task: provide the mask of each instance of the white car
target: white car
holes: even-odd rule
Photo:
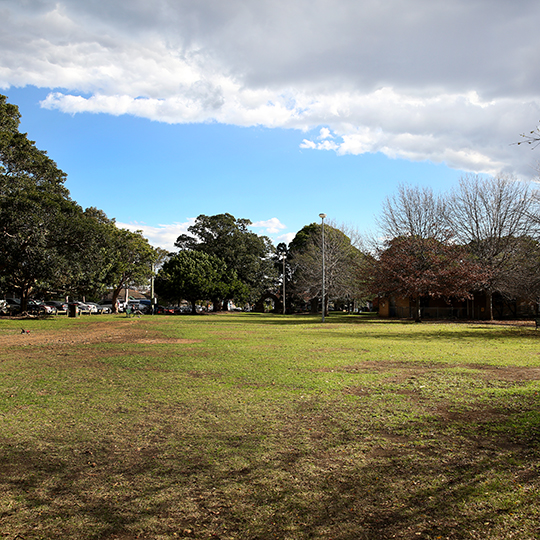
[[[97,303],[91,302],[86,302],[86,306],[87,305],[89,309],[91,314],[97,313],[101,313],[102,312],[101,307]]]

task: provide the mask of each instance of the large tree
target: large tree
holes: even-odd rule
[[[489,277],[482,266],[474,261],[465,247],[438,240],[434,238],[425,238],[418,236],[400,236],[387,241],[377,255],[366,268],[366,280],[372,293],[388,296],[394,295],[412,299],[415,304],[415,321],[421,321],[420,303],[422,298],[469,299],[474,289],[478,287]]]
[[[434,238],[442,240],[447,239],[449,233],[448,202],[446,197],[435,193],[431,188],[405,185],[401,184],[398,188],[397,194],[387,197],[383,203],[382,211],[378,221],[383,237],[387,239],[402,236],[413,236],[423,238]]]
[[[71,241],[60,243],[57,250],[58,255],[66,262],[58,269],[54,279],[55,285],[54,290],[78,297],[92,296],[97,297],[104,293],[107,287],[106,279],[110,266],[110,259],[108,247],[109,234],[115,221],[109,219],[103,211],[92,207],[85,210],[78,208],[63,220],[61,236]]]
[[[28,136],[19,132],[20,115],[17,107],[7,102],[5,96],[0,96],[0,254],[0,281],[4,289],[17,292],[22,298],[22,310],[26,309],[29,296],[35,292],[47,293],[52,291],[82,295],[99,293],[107,286],[113,286],[115,300],[124,285],[144,282],[151,274],[151,265],[159,255],[140,234],[120,229],[101,211],[91,207],[85,211],[71,199],[64,185],[66,176],[47,155],[44,151],[38,150]]]
[[[324,304],[325,314],[328,309],[328,300],[340,298],[356,298],[359,293],[359,269],[363,261],[363,255],[357,248],[352,245],[349,237],[336,227],[325,224],[324,254],[325,276],[324,283],[325,295]],[[300,230],[289,246],[289,264],[293,271],[294,289],[297,295],[311,299],[322,298],[322,266],[323,262],[322,225],[313,223]]]
[[[118,228],[112,223],[108,231],[108,236],[104,238],[106,245],[108,265],[104,281],[113,288],[112,300],[113,312],[117,311],[116,304],[122,290],[127,286],[139,286],[147,283],[153,272],[153,267],[160,255],[158,251],[154,249],[142,235],[141,231],[135,232]]]
[[[195,223],[188,228],[189,234],[180,235],[175,244],[180,250],[187,250],[200,251],[217,257],[223,261],[231,271],[235,271],[238,278],[248,289],[251,300],[257,299],[266,289],[271,288],[275,285],[276,272],[273,266],[272,255],[274,250],[270,239],[264,236],[259,236],[248,229],[252,222],[247,219],[237,219],[229,213],[210,216],[200,215],[196,218]],[[228,300],[234,299],[234,295],[222,298],[224,309],[227,309]]]
[[[66,234],[66,223],[80,214],[80,208],[71,200],[64,184],[66,176],[47,155],[46,152],[37,149],[34,142],[28,139],[27,135],[19,132],[20,115],[17,107],[6,102],[6,96],[0,96],[0,251],[2,255],[0,270],[5,288],[14,290],[21,295],[23,311],[30,295],[36,287],[46,288],[57,286],[56,279],[62,276],[69,263],[64,247],[68,245],[75,249],[78,241]]]
[[[467,246],[477,261],[483,266],[490,276],[483,287],[487,300],[486,307],[489,319],[493,319],[493,308],[492,295],[497,292],[504,296],[512,296],[516,290],[512,284],[521,271],[520,247],[523,238],[534,237],[538,235],[538,222],[533,219],[536,203],[533,190],[530,185],[507,177],[486,177],[475,175],[470,175],[462,178],[459,185],[450,198],[450,223],[459,243]]]
[[[231,294],[241,294],[236,288],[241,287],[236,277],[235,271],[229,270],[224,262],[217,257],[198,251],[190,251],[184,250],[173,256],[162,266],[157,275],[155,283],[156,292],[161,296],[176,301],[186,300],[191,303],[192,313],[196,314],[196,302],[226,297]]]

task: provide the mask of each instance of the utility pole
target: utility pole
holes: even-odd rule
[[[325,323],[325,250],[324,227],[324,220],[327,214],[322,213],[318,214],[322,221],[322,322]]]

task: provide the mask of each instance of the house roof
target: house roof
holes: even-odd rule
[[[143,293],[134,289],[128,289],[127,292],[128,299],[145,299],[148,297]],[[103,298],[105,300],[112,300],[113,291],[109,291]],[[126,296],[126,291],[125,289],[121,291],[119,296],[119,300],[124,300]]]

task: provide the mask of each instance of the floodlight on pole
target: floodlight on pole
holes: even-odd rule
[[[326,213],[320,213],[319,216],[322,221],[322,322],[325,323],[325,249],[324,228],[324,220],[326,217]]]

